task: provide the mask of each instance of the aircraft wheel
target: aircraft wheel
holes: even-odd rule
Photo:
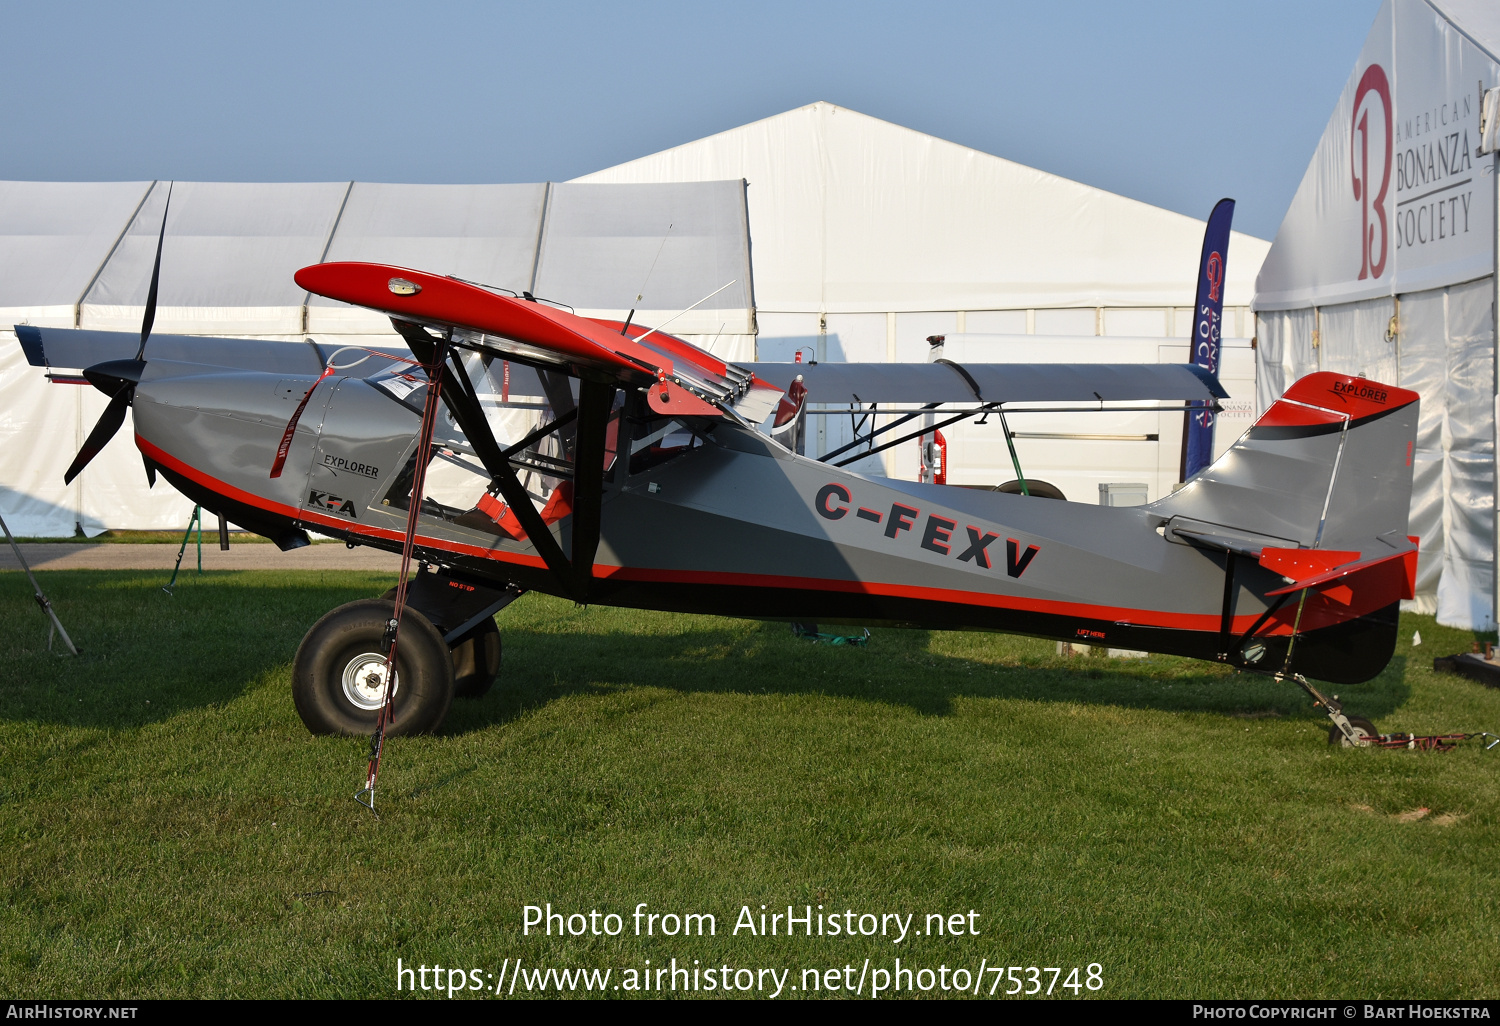
[[[1048,482],[1039,480],[1029,480],[1027,489],[1031,497],[1047,498],[1066,501],[1066,497],[1060,489]],[[1021,494],[1021,488],[1019,480],[1012,480],[994,488],[994,490],[1002,493],[1013,494]]]
[[[1355,716],[1348,716],[1349,723],[1356,733],[1371,738],[1378,737],[1380,733],[1373,723],[1367,719]],[[1331,725],[1329,729],[1328,744],[1345,747],[1354,747],[1343,734],[1336,725]]]
[[[455,682],[455,696],[461,698],[479,698],[488,692],[495,682],[501,669],[502,655],[501,635],[494,619],[490,618],[484,621],[452,646],[450,650]]]
[[[369,735],[375,730],[385,683],[384,627],[395,610],[392,602],[375,599],[352,602],[332,610],[315,624],[300,644],[293,666],[293,699],[300,717],[313,734]],[[447,713],[454,694],[454,669],[441,633],[417,610],[407,609],[398,642],[391,716],[386,728],[391,735],[420,733],[436,729]]]

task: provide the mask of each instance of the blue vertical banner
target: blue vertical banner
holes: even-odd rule
[[[1198,273],[1191,340],[1190,362],[1206,368],[1215,375],[1219,374],[1225,273],[1231,225],[1235,201],[1226,197],[1216,204],[1207,222]],[[1186,412],[1180,480],[1186,481],[1209,464],[1213,457],[1213,433],[1216,416],[1208,401],[1195,401],[1192,405],[1203,408]]]

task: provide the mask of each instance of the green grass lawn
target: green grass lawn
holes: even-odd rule
[[[18,997],[394,997],[397,961],[497,972],[519,956],[528,967],[639,969],[670,963],[790,970],[877,967],[1103,966],[1103,997],[1496,997],[1500,989],[1500,753],[1469,744],[1450,754],[1329,749],[1326,722],[1295,687],[1183,659],[1057,658],[1050,642],[993,635],[877,630],[866,649],[809,645],[778,624],[591,608],[529,595],[502,614],[505,673],[485,700],[456,703],[440,735],[389,742],[375,819],[351,800],[366,767],[363,739],[309,737],[289,699],[289,665],[305,629],[333,605],[383,592],[389,574],[243,572],[186,576],[169,598],[162,573],[54,572],[39,575],[84,656],[62,659],[45,651],[46,625],[19,573],[0,573],[0,621],[8,662],[0,697],[0,994]],[[1338,689],[1347,707],[1391,731],[1500,730],[1500,692],[1430,671],[1432,656],[1468,649],[1472,636],[1410,616],[1392,666],[1373,683]],[[741,906],[878,913],[977,913],[978,936],[825,937],[732,935]],[[550,902],[560,912],[618,912],[627,926],[618,938],[522,936],[522,906]],[[716,937],[635,937],[628,916],[640,901],[657,913],[714,913]]]

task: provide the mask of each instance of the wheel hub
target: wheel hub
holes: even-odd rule
[[[378,711],[385,699],[386,675],[385,656],[373,652],[357,655],[346,664],[342,676],[343,693],[347,700],[359,709],[367,711]],[[394,674],[390,689],[392,699],[400,687],[399,674]]]
[[[1339,744],[1343,747],[1367,747],[1376,736],[1362,726],[1351,722],[1350,726],[1355,736],[1354,740],[1341,734]],[[1334,730],[1339,730],[1336,725]]]

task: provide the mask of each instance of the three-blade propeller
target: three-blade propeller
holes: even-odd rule
[[[154,322],[158,293],[159,278],[167,215],[170,204],[171,188],[169,184],[142,324],[140,344],[135,359],[107,361],[85,369],[82,375],[98,389],[111,397],[107,406],[64,475],[65,483],[70,484],[74,479],[109,442],[124,422],[126,409],[132,404],[134,393],[145,369],[144,353]]]

